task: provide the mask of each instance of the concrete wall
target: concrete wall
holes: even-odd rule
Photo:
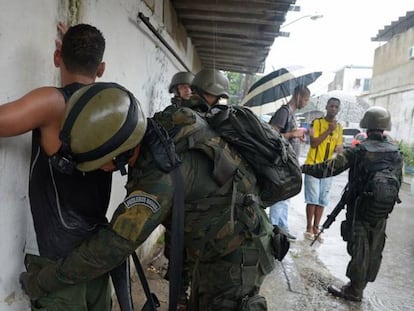
[[[145,111],[149,116],[169,104],[168,84],[173,74],[184,69],[180,64],[137,17],[139,11],[144,13],[190,68],[196,72],[200,67],[199,62],[193,52],[191,41],[187,39],[182,27],[174,18],[175,14],[167,1],[157,0],[140,1],[136,0],[85,0],[81,1],[61,0],[22,0],[12,1],[0,0],[0,70],[1,74],[0,103],[4,103],[18,98],[32,89],[46,85],[59,85],[58,71],[54,68],[52,58],[56,33],[56,24],[59,20],[76,23],[81,22],[93,24],[102,31],[106,39],[107,46],[104,58],[106,62],[106,71],[101,81],[115,81],[130,89],[140,101]],[[27,192],[29,167],[31,133],[19,137],[7,138],[0,138],[0,263],[0,310],[28,310],[29,306],[26,296],[22,294],[18,281],[18,275],[24,269],[23,260],[25,244],[32,244],[34,240],[31,225]],[[113,194],[111,200],[111,211],[123,199],[125,192],[123,186],[126,179],[115,173]],[[164,23],[165,16],[167,23],[167,28]]]
[[[414,118],[414,59],[409,59],[408,51],[410,47],[414,46],[414,28],[410,28],[405,32],[394,36],[390,41],[376,49],[375,53],[370,100],[374,105],[386,107],[390,111],[392,118],[392,126],[391,135],[398,140],[402,140],[414,146],[414,130],[413,126]]]

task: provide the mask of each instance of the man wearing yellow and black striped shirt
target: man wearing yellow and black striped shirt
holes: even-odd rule
[[[342,126],[336,121],[336,116],[340,108],[340,100],[332,97],[328,101],[326,107],[326,115],[321,118],[314,119],[309,133],[310,139],[310,148],[308,152],[305,164],[316,164],[332,158],[335,152],[339,153],[343,151]],[[331,177],[318,179],[310,175],[305,174],[304,182],[306,209],[307,227],[303,237],[312,241],[319,231],[319,224],[323,213],[324,207],[328,205],[329,197],[329,192],[332,182]],[[322,242],[322,238],[319,238],[319,242]]]

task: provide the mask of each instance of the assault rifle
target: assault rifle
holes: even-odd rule
[[[348,201],[350,195],[349,184],[347,184],[344,189],[341,198],[335,207],[332,211],[327,217],[327,218],[323,224],[321,229],[317,235],[314,238],[310,245],[311,247],[317,241],[319,237],[323,232],[324,230],[329,228],[335,220],[338,215],[345,207]]]

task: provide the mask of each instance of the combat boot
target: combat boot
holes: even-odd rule
[[[330,293],[334,296],[342,298],[350,301],[359,302],[362,300],[362,292],[363,291],[357,290],[349,283],[339,288],[335,287],[337,286],[332,285],[328,287],[328,292]]]
[[[188,304],[189,300],[186,291],[182,291],[180,295],[179,296],[178,300],[177,311],[187,311],[188,309]]]

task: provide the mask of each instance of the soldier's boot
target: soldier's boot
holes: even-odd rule
[[[188,300],[186,299],[182,299],[182,297],[180,297],[179,300],[177,307],[177,311],[187,311],[188,309]]]
[[[359,302],[362,300],[363,292],[363,290],[355,287],[350,283],[349,283],[339,288],[335,287],[337,286],[332,285],[328,287],[328,292],[337,297],[339,297],[350,301]]]
[[[181,291],[180,295],[178,299],[177,311],[187,311],[188,309],[188,305],[189,301],[186,289],[183,287]]]

